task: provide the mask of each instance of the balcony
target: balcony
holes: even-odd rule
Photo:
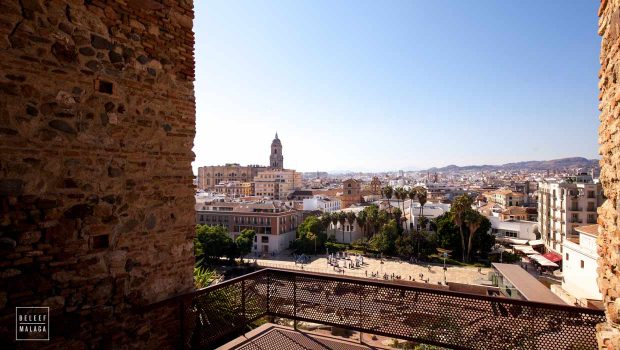
[[[598,310],[480,295],[406,285],[397,283],[282,270],[264,269],[208,288],[151,305],[147,309],[150,313],[160,308],[178,308],[179,330],[169,332],[179,337],[179,348],[212,348],[223,344],[248,331],[250,323],[265,317],[275,317],[323,324],[355,331],[459,349],[556,348],[596,348],[595,324],[605,321],[604,313]],[[269,345],[269,349],[290,348],[276,342]],[[245,347],[254,339],[244,340]]]

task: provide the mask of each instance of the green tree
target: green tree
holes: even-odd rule
[[[414,244],[413,232],[409,233],[405,233],[398,237],[395,244],[396,248],[396,252],[399,256],[406,257],[411,257],[414,255],[413,242]]]
[[[324,224],[320,219],[315,216],[309,216],[298,226],[297,231],[297,235],[298,239],[301,235],[311,232],[317,234],[318,234],[324,231]]]
[[[221,226],[196,225],[195,252],[196,258],[200,261],[204,262],[217,260],[221,257],[226,257],[232,260],[236,257],[236,246],[225,227]]]
[[[453,256],[463,255],[464,248],[461,243],[460,238],[459,229],[455,223],[452,212],[448,212],[434,219],[434,225],[436,228],[436,240],[438,247],[450,250],[452,251]]]
[[[376,250],[384,254],[390,255],[394,253],[395,249],[395,242],[398,236],[398,231],[397,224],[395,220],[391,220],[382,226],[378,233],[373,236],[370,242],[371,246]]]
[[[321,217],[320,219],[314,216],[309,216],[297,228],[297,239],[291,243],[291,248],[297,253],[315,254],[320,249],[322,250],[327,239],[325,231],[325,224],[326,220]]]
[[[478,251],[481,258],[486,258],[489,252],[495,243],[494,236],[488,233],[491,227],[491,223],[487,218],[472,210],[463,214],[464,220],[470,216],[478,214],[479,223],[468,225],[464,223],[463,233],[467,238],[468,245],[463,246],[460,239],[460,232],[459,228],[456,224],[451,212],[447,213],[436,218],[432,224],[436,229],[436,233],[433,238],[436,242],[437,246],[445,249],[452,250],[454,256],[464,255],[469,257]],[[469,240],[471,237],[471,247],[469,247]],[[473,230],[474,234],[470,235],[470,230]]]
[[[246,229],[241,232],[239,236],[235,240],[236,248],[241,260],[241,263],[243,263],[243,257],[251,252],[254,240],[255,234],[255,230]]]

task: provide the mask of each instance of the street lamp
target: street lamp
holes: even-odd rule
[[[443,257],[443,267],[444,281],[444,285],[447,285],[446,271],[447,271],[446,263],[446,259],[450,256],[449,255],[452,251],[441,248],[437,248],[438,253]]]
[[[504,249],[506,248],[502,247],[498,250],[500,250],[500,263],[504,262],[503,261],[503,252],[506,250]]]

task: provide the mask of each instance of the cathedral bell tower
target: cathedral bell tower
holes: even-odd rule
[[[282,145],[277,133],[278,132],[276,132],[274,140],[273,140],[271,145],[270,162],[270,167],[272,168],[279,169],[283,169],[283,164]]]

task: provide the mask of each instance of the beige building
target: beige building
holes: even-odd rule
[[[301,189],[302,185],[302,174],[294,170],[286,169],[272,169],[260,172],[257,176],[254,177],[255,194],[258,196],[269,197],[278,200],[283,200],[285,199],[296,190]]]
[[[486,194],[487,200],[490,202],[496,203],[504,207],[516,206],[520,206],[524,205],[526,197],[523,193],[517,192],[507,189],[499,189]]]
[[[546,179],[540,182],[538,188],[538,222],[541,235],[547,249],[561,254],[563,250],[562,244],[569,238],[575,238],[580,235],[575,228],[587,224],[597,224],[597,208],[603,203],[604,199],[601,184],[593,181],[590,175],[582,173],[574,177],[560,180],[554,179]]]
[[[254,184],[251,182],[230,181],[226,182],[221,182],[215,186],[215,192],[220,194],[224,194],[231,197],[237,197],[252,196],[254,193]]]
[[[503,210],[499,213],[499,217],[501,221],[515,220],[536,221],[537,219],[537,212],[536,208],[512,206],[507,208]]]
[[[348,179],[343,181],[342,186],[342,190],[343,192],[341,198],[341,208],[347,208],[353,204],[363,202],[361,187],[361,181],[354,179]]]
[[[207,191],[215,191],[217,185],[223,182],[251,182],[258,173],[267,169],[265,166],[254,165],[242,166],[236,163],[230,163],[219,166],[203,166],[198,169],[198,188]]]

